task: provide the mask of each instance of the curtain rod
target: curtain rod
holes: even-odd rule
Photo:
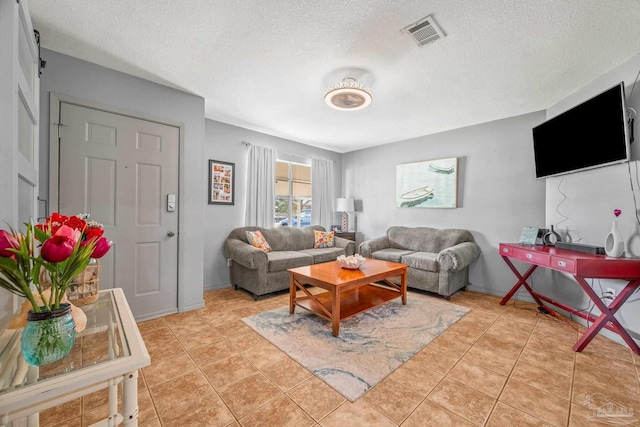
[[[280,152],[281,154],[285,154],[291,156],[303,158],[308,159],[315,159],[313,158],[315,157],[308,156],[292,153],[281,151]],[[242,144],[248,147],[249,147],[255,144],[253,144],[243,140],[241,143]],[[315,158],[316,159],[331,161],[331,162],[336,163],[336,161],[335,160],[325,159]],[[277,148],[276,151],[278,151]]]

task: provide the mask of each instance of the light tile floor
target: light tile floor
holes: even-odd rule
[[[244,324],[240,318],[288,304],[288,294],[284,293],[255,302],[247,293],[229,288],[205,293],[206,308],[143,322],[138,325],[153,363],[141,372],[139,379],[139,422],[142,427],[255,426],[283,427],[420,426],[610,426],[615,419],[596,417],[594,409],[608,403],[623,410],[633,410],[633,417],[627,425],[640,426],[640,357],[621,345],[599,335],[581,354],[571,350],[582,327],[576,323],[539,314],[533,305],[520,302],[499,306],[499,298],[469,291],[456,294],[450,302],[472,308],[469,313],[357,401],[352,404]],[[72,427],[88,425],[106,416],[106,392],[98,392],[41,413],[41,426]]]

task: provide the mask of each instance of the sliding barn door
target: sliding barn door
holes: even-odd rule
[[[0,193],[0,229],[6,230],[11,227],[24,233],[25,228],[24,223],[30,221],[37,222],[38,212],[37,205],[39,174],[39,103],[40,95],[39,82],[39,48],[26,3],[22,2],[0,0]],[[0,289],[0,331],[6,325],[22,301]]]

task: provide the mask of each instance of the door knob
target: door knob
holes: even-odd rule
[[[168,237],[174,237],[175,235],[176,234],[172,231],[169,231],[167,234]]]

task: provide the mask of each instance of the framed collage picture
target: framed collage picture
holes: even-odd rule
[[[235,164],[216,160],[209,160],[209,175],[208,198],[208,204],[234,205],[235,166]]]

